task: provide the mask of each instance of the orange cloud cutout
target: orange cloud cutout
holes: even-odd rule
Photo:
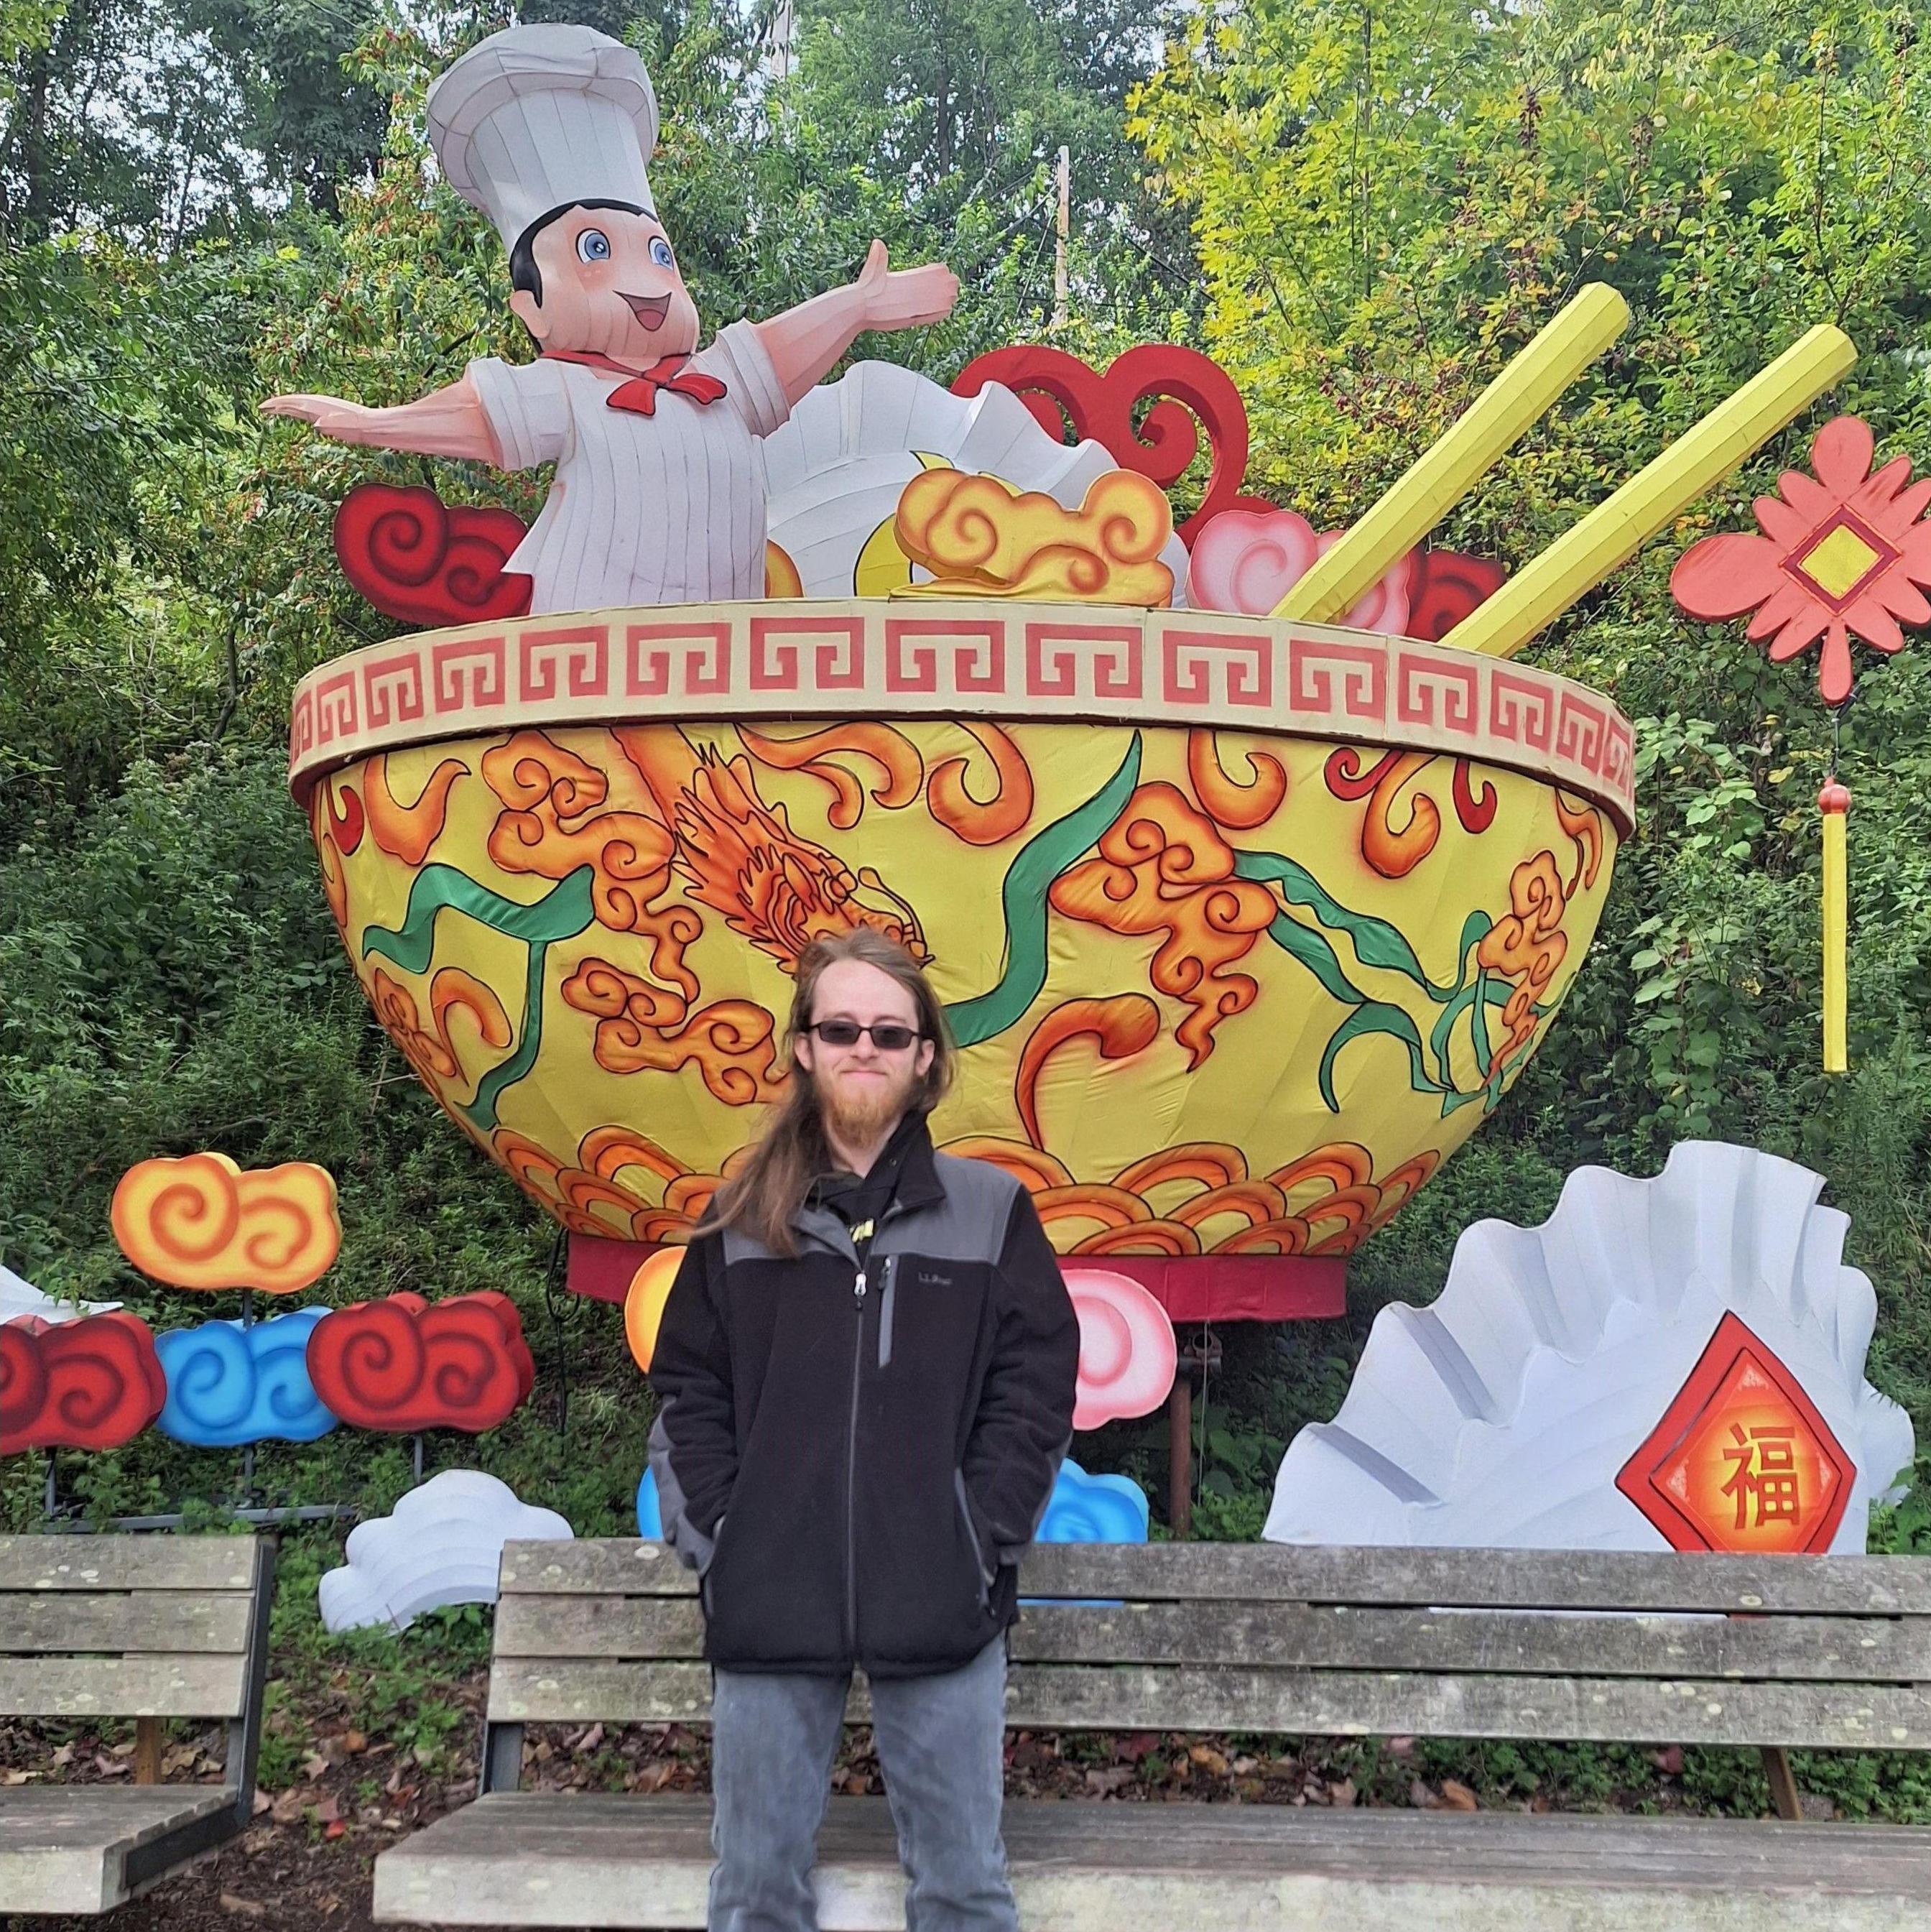
[[[897,543],[907,556],[932,572],[934,581],[910,586],[893,595],[911,596],[985,596],[1161,606],[1171,603],[1174,587],[1172,572],[1159,558],[1172,534],[1171,510],[1162,491],[1150,480],[1129,470],[1111,471],[1094,481],[1078,511],[1068,510],[1043,493],[1020,492],[996,477],[937,468],[922,472],[908,483],[899,500],[895,522]]]
[[[680,1246],[661,1248],[646,1258],[635,1271],[625,1299],[625,1325],[628,1346],[639,1369],[649,1372],[667,1299],[684,1261],[685,1250]]]
[[[333,1178],[324,1168],[307,1162],[290,1162],[264,1170],[243,1171],[225,1154],[202,1152],[177,1159],[157,1158],[141,1162],[124,1174],[113,1197],[110,1216],[115,1239],[127,1259],[148,1276],[178,1287],[206,1290],[247,1287],[281,1294],[308,1286],[328,1270],[338,1254],[342,1238]]]

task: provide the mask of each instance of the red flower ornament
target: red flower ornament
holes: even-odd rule
[[[1777,494],[1756,498],[1753,508],[1762,534],[1726,533],[1702,539],[1684,554],[1672,571],[1670,588],[1677,602],[1690,616],[1706,621],[1729,620],[1753,610],[1747,634],[1754,640],[1768,639],[1771,659],[1783,662],[1823,638],[1819,686],[1823,701],[1834,706],[1849,699],[1853,680],[1849,634],[1888,654],[1903,648],[1901,625],[1930,622],[1931,523],[1918,520],[1931,501],[1931,478],[1910,484],[1911,460],[1901,455],[1871,474],[1875,440],[1867,423],[1846,415],[1824,424],[1813,442],[1813,476],[1792,470],[1781,475]]]

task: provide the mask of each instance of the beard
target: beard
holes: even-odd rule
[[[910,1108],[919,1084],[919,1077],[909,1065],[903,1076],[853,1094],[818,1082],[817,1092],[822,1115],[828,1131],[847,1146],[862,1148],[877,1144],[892,1130]]]

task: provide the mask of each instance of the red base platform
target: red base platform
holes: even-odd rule
[[[1334,1318],[1345,1312],[1345,1258],[1297,1256],[1207,1256],[1188,1257],[1108,1256],[1069,1261],[1130,1276],[1149,1290],[1174,1322],[1285,1321]],[[655,1245],[571,1234],[569,1238],[566,1284],[571,1292],[620,1305],[637,1267],[657,1250]]]

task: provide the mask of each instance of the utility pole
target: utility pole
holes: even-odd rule
[[[770,29],[770,69],[774,78],[781,80],[790,76],[793,64],[796,28],[793,0],[779,0]]]
[[[1057,195],[1055,258],[1055,296],[1052,326],[1055,332],[1064,328],[1068,320],[1068,278],[1067,253],[1069,226],[1069,148],[1061,145],[1057,153]]]

